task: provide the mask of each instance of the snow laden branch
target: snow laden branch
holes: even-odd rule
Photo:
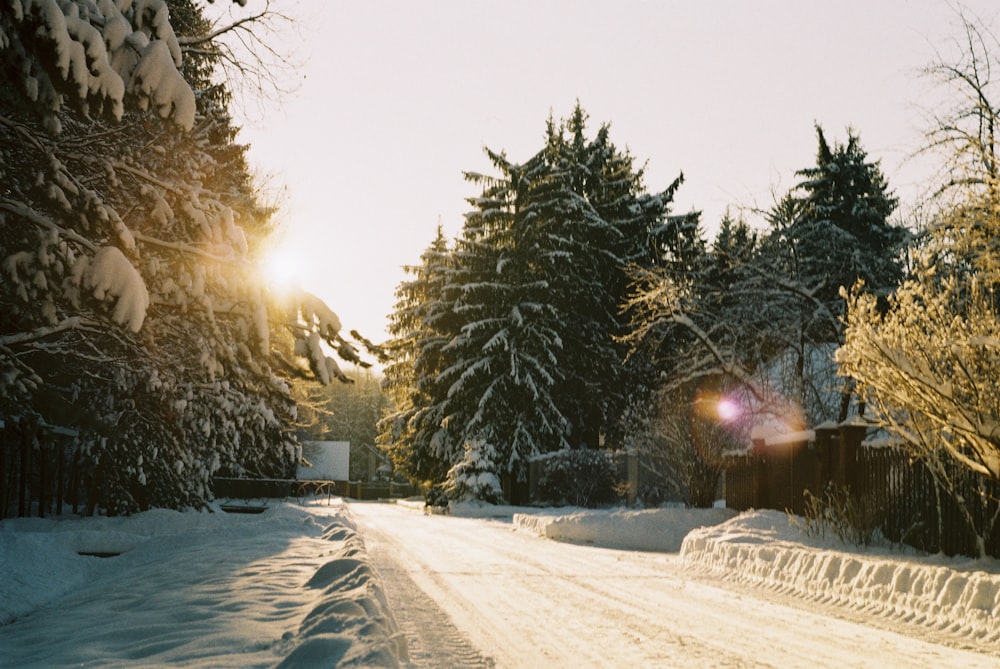
[[[339,317],[322,299],[310,293],[300,290],[285,298],[285,309],[288,314],[287,326],[295,338],[294,351],[308,362],[309,368],[318,380],[325,386],[335,380],[345,383],[350,383],[354,381],[344,373],[334,358],[326,354],[328,349],[334,351],[343,360],[362,367],[370,367],[370,363],[363,360],[354,346],[340,335],[342,325]],[[363,344],[368,341],[360,338]]]
[[[875,298],[853,290],[849,297],[849,315],[844,344],[835,355],[843,374],[854,378],[871,406],[877,409],[876,419],[892,432],[916,449],[919,457],[933,461],[943,452],[977,473],[1000,479],[1000,340],[996,335],[1000,328],[991,293],[975,286],[967,295],[953,282],[945,282],[939,292],[931,283],[912,281],[905,283],[890,300],[889,312],[881,314]]]
[[[17,79],[12,82],[24,96],[42,111],[49,131],[57,133],[63,128],[59,117],[65,99],[88,114],[106,115],[120,121],[129,98],[140,109],[154,108],[162,118],[168,118],[188,131],[194,123],[196,105],[193,91],[180,74],[181,50],[170,22],[166,0],[136,0],[127,3],[42,0],[24,0],[11,3],[11,7],[0,14],[0,53]]]
[[[92,242],[75,231],[66,229],[45,217],[24,203],[0,198],[0,210],[16,215],[40,227],[44,228],[78,244],[92,251],[97,251],[97,246]]]
[[[138,332],[142,326],[150,300],[146,285],[138,271],[117,247],[102,247],[95,254],[92,260],[82,258],[77,273],[82,270],[85,284],[99,301],[107,297],[112,298],[115,303],[112,314],[114,322],[126,326],[133,332]]]
[[[0,347],[8,349],[19,346],[55,335],[78,327],[85,322],[85,318],[78,316],[74,316],[63,320],[53,326],[37,328],[29,332],[21,332],[16,334],[0,336]]]
[[[667,331],[678,328],[685,330],[695,338],[705,353],[704,357],[695,357],[698,367],[693,376],[708,376],[721,374],[737,380],[746,385],[748,391],[762,402],[770,395],[745,368],[714,339],[710,333],[696,323],[684,308],[681,289],[668,277],[653,269],[636,268],[632,268],[633,289],[622,310],[635,312],[634,327],[628,338],[632,342],[654,341],[658,347],[665,341]]]

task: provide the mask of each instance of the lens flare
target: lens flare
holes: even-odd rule
[[[722,398],[717,402],[716,411],[719,419],[725,423],[731,422],[739,418],[741,412],[741,408],[739,404],[733,400],[726,398]]]

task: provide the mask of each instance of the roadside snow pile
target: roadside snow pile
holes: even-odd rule
[[[92,665],[291,667],[397,667],[409,664],[405,642],[398,629],[347,508],[339,500],[331,505],[278,503],[258,515],[155,510],[125,518],[8,519],[0,523],[0,655],[6,665],[24,667]]]
[[[823,603],[860,610],[991,643],[1000,642],[1000,561],[920,555],[898,549],[848,547],[835,539],[809,538],[790,523],[786,513],[774,511],[749,511],[720,525],[693,530],[683,541],[681,556],[687,567],[737,582]]]
[[[514,513],[514,527],[552,539],[626,550],[678,552],[688,570],[814,602],[854,609],[988,643],[1000,642],[1000,561],[918,555],[911,549],[887,547],[860,548],[843,544],[837,538],[808,537],[781,511],[748,511],[737,516],[730,509],[706,509],[605,510],[547,509],[532,513]]]
[[[553,515],[550,511],[531,514],[517,513],[512,517],[516,529],[528,531],[550,539],[627,550],[678,552],[686,535],[694,529],[723,522],[737,515],[735,511],[722,508],[704,509],[664,508],[660,509],[634,510],[621,509],[609,510],[583,510],[567,513],[564,509]]]

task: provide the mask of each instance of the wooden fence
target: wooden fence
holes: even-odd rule
[[[725,471],[725,494],[727,507],[739,510],[755,508],[785,510],[802,516],[806,512],[806,492],[821,496],[830,487],[848,492],[856,508],[863,509],[867,520],[888,538],[933,553],[976,555],[976,534],[964,519],[955,495],[940,489],[925,465],[911,458],[905,450],[888,446],[877,447],[864,445],[865,426],[844,425],[839,427],[803,432],[772,440],[757,440],[747,454],[727,457]],[[955,463],[950,473],[956,484],[955,491],[972,513],[976,527],[985,537],[987,555],[1000,557],[1000,522],[990,523],[1000,512],[1000,482],[979,476]]]
[[[215,477],[213,481],[213,489],[216,499],[243,499],[301,497],[316,495],[330,495],[360,500],[372,500],[407,497],[413,495],[415,491],[411,485],[398,483],[393,481],[375,482],[334,481],[330,480],[268,479],[246,479]]]
[[[87,507],[87,500],[83,498],[80,462],[75,433],[63,429],[41,425],[34,421],[15,419],[0,420],[0,519],[15,516],[61,514],[64,504],[70,505],[74,514]]]
[[[0,518],[58,515],[66,511],[76,514],[92,514],[97,504],[97,497],[87,494],[96,492],[86,479],[76,433],[60,428],[42,425],[35,421],[8,418],[0,420]],[[412,486],[392,482],[303,481],[284,479],[217,479],[213,481],[215,497],[220,498],[294,497],[309,494],[331,494],[365,500],[414,495]]]

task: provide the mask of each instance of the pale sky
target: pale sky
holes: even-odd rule
[[[821,124],[830,142],[846,140],[846,127],[854,127],[870,157],[878,161],[905,208],[915,200],[928,167],[905,158],[918,147],[927,124],[920,109],[934,95],[927,79],[918,75],[959,33],[957,14],[947,2],[927,0],[842,0],[823,2],[796,0],[666,0],[602,2],[571,0],[322,1],[290,11],[301,19],[301,86],[278,107],[245,121],[240,141],[250,144],[251,165],[286,187],[280,217],[303,284],[337,311],[346,326],[380,342],[404,265],[417,263],[441,222],[450,239],[457,235],[476,189],[462,179],[463,170],[492,173],[482,147],[505,151],[510,159],[520,163],[542,148],[546,118],[567,118],[577,99],[590,116],[590,133],[610,121],[612,142],[647,164],[646,189],[661,191],[683,170],[685,178],[673,211],[701,210],[710,239],[725,208],[766,207],[796,183],[794,171],[815,164],[815,121]],[[993,1],[978,0],[964,4],[990,24],[998,13]]]

